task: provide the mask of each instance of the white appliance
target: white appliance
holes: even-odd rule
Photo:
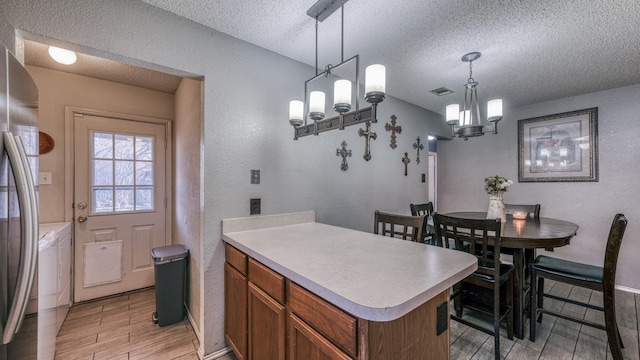
[[[29,315],[25,315],[26,306],[31,292],[37,267],[38,255],[38,227],[37,182],[39,149],[37,121],[38,92],[35,84],[25,69],[5,47],[0,45],[0,147],[2,151],[0,155],[0,339],[0,360],[25,358],[34,359],[53,359],[50,346],[51,341],[44,341],[39,330],[40,320],[39,312]],[[40,349],[40,342],[49,343],[46,348]]]

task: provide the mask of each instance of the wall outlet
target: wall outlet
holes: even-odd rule
[[[257,198],[258,199],[250,199],[250,215],[257,215],[261,213],[261,199]]]
[[[39,185],[51,185],[52,183],[52,173],[50,172],[39,172]]]

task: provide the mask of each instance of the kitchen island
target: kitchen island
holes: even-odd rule
[[[223,238],[225,242],[225,337],[239,359],[267,358],[272,359],[294,359],[315,358],[340,359],[449,359],[449,288],[477,269],[477,258],[465,253],[315,222],[315,212],[297,213],[222,220]]]

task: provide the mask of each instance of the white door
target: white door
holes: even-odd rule
[[[167,125],[74,113],[74,178],[75,260],[74,298],[76,302],[128,291],[154,285],[154,264],[151,255],[152,248],[169,244],[166,229],[166,152]]]

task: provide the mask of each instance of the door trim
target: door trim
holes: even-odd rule
[[[165,218],[165,232],[169,243],[172,242],[173,190],[173,147],[172,120],[166,119],[136,115],[71,106],[65,106],[65,154],[64,169],[65,179],[64,209],[64,217],[65,221],[70,222],[75,226],[74,212],[72,205],[74,201],[75,176],[74,167],[74,114],[78,114],[96,116],[122,120],[142,122],[165,125],[165,157],[166,161],[165,184],[165,197],[166,201]],[[72,281],[75,285],[75,271],[72,277]],[[76,242],[73,238],[73,249],[75,249]]]

